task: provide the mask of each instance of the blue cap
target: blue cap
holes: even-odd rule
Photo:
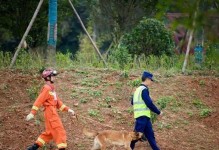
[[[154,81],[153,76],[154,75],[149,72],[145,71],[144,71],[142,75],[142,79],[144,76],[144,78],[148,78],[152,80],[153,81]]]

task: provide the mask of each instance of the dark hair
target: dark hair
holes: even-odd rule
[[[142,77],[142,82],[144,82],[147,78],[148,77]]]

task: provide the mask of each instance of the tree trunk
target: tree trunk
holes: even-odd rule
[[[73,5],[71,1],[72,0],[69,0],[69,2],[72,8],[80,23],[85,32],[90,40],[93,46],[97,52],[100,58],[103,60],[105,67],[107,67],[107,64],[100,52],[96,45],[89,34],[84,25],[81,19]]]
[[[22,38],[14,55],[10,65],[9,68],[12,68],[15,62],[17,57],[22,45],[24,42],[33,24],[36,18],[41,7],[44,0],[40,0],[40,1],[37,7],[31,20]]]

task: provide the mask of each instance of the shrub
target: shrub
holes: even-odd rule
[[[114,63],[118,63],[120,69],[124,69],[126,65],[130,63],[132,59],[131,60],[131,56],[128,51],[126,47],[122,46],[121,46],[113,51],[112,52],[109,57],[110,62]]]
[[[136,54],[138,55],[143,54],[146,56],[148,56],[152,54],[157,56],[161,56],[162,54],[171,55],[173,52],[174,43],[173,42],[171,32],[166,29],[164,24],[161,22],[155,19],[148,19],[144,18],[132,31],[131,33],[125,35],[122,42],[127,48],[131,54]]]

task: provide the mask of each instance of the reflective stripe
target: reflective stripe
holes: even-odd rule
[[[66,106],[64,104],[58,109],[62,111],[63,111],[63,110]]]
[[[141,111],[150,110],[147,108],[138,108],[134,109],[134,111]]]
[[[43,139],[39,138],[36,140],[38,141],[44,145],[45,145],[45,141]]]
[[[143,101],[138,101],[136,102],[132,103],[134,104],[145,104],[145,102]]]
[[[56,146],[59,148],[66,148],[67,146],[67,144],[65,143],[61,143]]]
[[[37,106],[33,106],[32,109],[37,111],[39,108]]]

